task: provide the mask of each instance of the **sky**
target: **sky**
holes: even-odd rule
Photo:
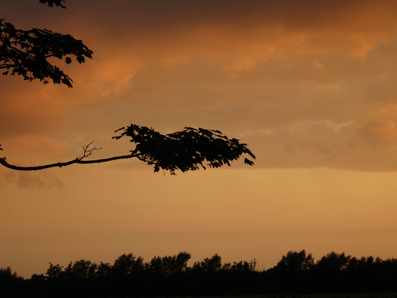
[[[113,140],[115,130],[131,124],[146,125],[165,134],[180,130],[186,126],[216,129],[247,144],[257,158],[252,168],[239,160],[224,168],[193,171],[172,176],[167,172],[154,173],[152,168],[137,160],[121,160],[101,164],[77,165],[34,172],[20,172],[0,167],[0,268],[9,267],[25,278],[46,272],[49,262],[63,266],[80,259],[111,263],[123,253],[132,253],[149,261],[156,256],[175,255],[184,250],[192,254],[190,265],[216,253],[226,262],[256,259],[261,269],[270,269],[289,251],[307,250],[316,260],[333,251],[354,256],[378,256],[384,259],[397,257],[397,185],[397,83],[397,5],[396,1],[236,0],[166,0],[66,1],[66,9],[51,8],[36,1],[6,0],[0,2],[1,17],[21,29],[45,28],[81,39],[95,54],[83,64],[53,61],[73,79],[73,87],[24,81],[22,77],[0,76],[0,155],[12,164],[30,166],[71,160],[82,155],[84,146],[91,142],[102,150],[93,151],[92,159],[128,154],[135,147],[126,140]]]

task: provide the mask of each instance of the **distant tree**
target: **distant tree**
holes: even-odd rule
[[[168,276],[183,272],[187,270],[187,263],[191,256],[188,252],[182,252],[177,255],[161,257],[154,257],[150,262],[145,264],[146,270],[150,273],[161,275]]]
[[[64,277],[63,270],[63,266],[58,265],[60,264],[54,265],[50,262],[50,266],[47,270],[46,274],[46,278],[50,280],[54,280],[59,279]]]
[[[324,271],[340,271],[345,270],[348,268],[350,260],[351,260],[351,256],[347,255],[346,257],[345,253],[340,254],[333,252],[332,252],[322,257],[316,264],[316,269]]]
[[[183,272],[187,270],[188,270],[188,268],[187,264],[191,257],[191,254],[186,252],[181,252],[176,256],[175,265],[176,263],[175,270],[177,272]]]
[[[161,257],[157,256],[153,258],[150,262],[145,264],[145,270],[149,273],[166,276],[170,276],[187,270],[187,263],[191,256],[188,252],[182,252],[177,255]]]
[[[164,274],[165,269],[163,265],[163,258],[159,256],[158,256],[151,258],[151,261],[145,264],[145,269],[148,273],[152,274],[159,275],[159,276]]]
[[[236,160],[245,154],[254,159],[254,154],[248,149],[247,145],[234,138],[230,139],[217,130],[186,128],[182,131],[164,135],[150,128],[132,124],[126,128],[122,128],[116,131],[123,131],[120,135],[112,138],[118,139],[124,136],[130,137],[135,146],[130,154],[95,160],[86,160],[94,151],[102,148],[90,147],[91,143],[83,147],[83,155],[67,162],[62,162],[32,167],[23,167],[10,164],[5,157],[0,157],[0,164],[10,169],[24,171],[33,171],[46,169],[54,167],[62,167],[74,164],[84,164],[99,163],[122,159],[127,159],[135,157],[153,167],[156,173],[161,169],[167,171],[174,175],[176,170],[186,171],[209,167],[220,167],[224,165],[230,166],[230,162]],[[0,18],[0,69],[5,69],[2,75],[19,75],[28,81],[37,79],[46,84],[51,80],[55,84],[63,84],[71,88],[73,80],[57,66],[50,63],[48,59],[53,58],[64,59],[66,64],[71,63],[73,57],[80,63],[84,63],[86,58],[92,58],[93,52],[80,40],[74,39],[71,35],[58,33],[45,29],[34,28],[30,30],[17,29],[11,24]],[[65,0],[40,0],[40,3],[46,3],[49,7],[58,6],[65,8]],[[250,165],[254,164],[252,160],[245,158],[244,163]]]
[[[51,264],[46,274],[34,274],[31,279],[25,280],[12,272],[10,268],[0,269],[0,297],[137,297],[190,297],[219,296],[282,295],[292,295],[330,293],[364,293],[381,293],[382,297],[392,297],[397,290],[397,259],[390,259],[383,261],[379,258],[365,257],[358,259],[354,257],[350,259],[346,268],[344,260],[350,257],[343,254],[331,253],[321,258],[323,266],[321,270],[314,266],[291,266],[291,271],[283,271],[277,266],[268,270],[260,272],[253,270],[255,261],[248,262],[244,261],[221,264],[221,257],[217,254],[200,262],[194,263],[193,267],[187,267],[186,260],[190,258],[190,253],[182,252],[176,256],[154,257],[149,263],[143,263],[142,257],[136,257],[131,254],[124,254],[116,259],[113,267],[108,263],[101,263],[97,266],[89,261],[82,260],[75,262],[70,262],[66,268]],[[296,257],[303,255],[302,251],[283,256]],[[313,260],[309,259],[307,263],[311,264]]]
[[[245,261],[235,262],[230,266],[230,270],[235,271],[240,271],[244,272],[251,271],[255,271],[256,265],[256,260],[252,260],[249,262]]]
[[[11,267],[6,267],[8,268],[0,268],[0,281],[2,281],[12,279],[22,279],[20,276],[19,278],[16,272],[12,272]]]
[[[289,251],[287,254],[283,256],[281,260],[277,263],[277,268],[283,271],[293,272],[296,271],[308,270],[313,268],[314,264],[314,260],[311,253],[307,255],[305,250],[301,250],[303,251],[297,252]]]
[[[80,260],[73,263],[69,263],[69,265],[65,268],[64,273],[66,277],[71,278],[87,278],[92,279],[96,276],[97,266],[96,264],[89,261],[84,260]]]
[[[193,270],[196,270],[208,272],[215,272],[219,271],[222,267],[222,260],[221,258],[217,253],[210,258],[205,258],[203,261],[194,263],[193,268]]]
[[[371,256],[367,257],[360,257],[362,258],[358,259],[355,257],[349,257],[348,266],[347,264],[346,268],[349,272],[360,271],[366,271],[372,268],[375,264],[377,265],[382,263],[383,261],[378,257],[375,259]],[[390,261],[392,260],[387,260]]]
[[[24,287],[24,280],[22,277],[18,276],[16,272],[12,272],[11,267],[6,267],[8,268],[0,268],[0,297],[26,297],[27,292],[26,291]]]
[[[96,274],[96,278],[103,278],[109,276],[112,270],[112,266],[108,263],[105,263],[101,262],[97,267]]]
[[[130,253],[129,255],[125,254],[121,255],[118,259],[115,260],[112,270],[112,273],[118,276],[118,275],[123,276],[130,275],[136,273],[140,273],[144,271],[144,267],[143,258],[134,256]]]

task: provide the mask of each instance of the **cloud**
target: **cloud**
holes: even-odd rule
[[[211,60],[216,63],[225,63],[225,69],[236,71],[252,69],[260,62],[276,57],[284,57],[296,52],[306,55],[321,55],[337,52],[357,58],[364,58],[380,44],[388,42],[389,38],[396,30],[397,21],[394,16],[397,9],[397,5],[390,1],[378,1],[376,6],[372,1],[343,1],[321,2],[313,0],[301,1],[216,1],[185,1],[176,0],[163,3],[156,1],[127,1],[118,3],[109,8],[107,3],[69,4],[68,14],[61,14],[59,23],[67,30],[83,39],[94,51],[94,60],[104,45],[108,44],[107,58],[111,61],[120,54],[127,53],[132,56],[140,57],[144,63],[157,60],[169,65],[188,62],[198,58]],[[105,22],[101,17],[105,12],[107,17]]]
[[[379,118],[397,118],[397,104],[391,103],[377,103],[377,107],[375,108],[374,115]]]
[[[48,131],[57,127],[65,118],[65,110],[67,110],[65,104],[51,92],[51,88],[47,88],[38,82],[29,83],[18,77],[1,77],[0,86],[2,93],[0,100],[1,107],[0,110],[0,125],[3,129],[0,130],[0,138],[12,137],[20,135],[25,135],[39,131]]]
[[[386,145],[388,146],[394,144],[397,139],[397,104],[390,103],[377,102],[373,110],[373,116],[362,123],[358,130],[359,134],[366,139],[369,143],[379,145]]]
[[[78,103],[80,103],[96,101],[104,97],[109,96],[120,95],[124,93],[131,80],[143,67],[143,63],[140,58],[131,56],[127,53],[118,53],[115,55],[108,53],[106,49],[102,49],[99,57],[84,66],[77,66],[74,70],[75,90],[77,95],[73,100]]]
[[[36,172],[19,172],[11,171],[5,174],[0,175],[0,184],[3,184],[5,186],[15,185],[20,188],[32,189],[49,188],[63,189],[63,184],[60,179],[55,176],[52,172],[47,170],[48,171]]]
[[[391,120],[386,120],[380,119],[378,120],[373,120],[364,122],[360,127],[359,131],[366,139],[372,143],[377,144],[388,144],[393,142],[397,140],[397,125],[395,121]]]
[[[38,9],[36,17],[28,16],[35,25],[69,33],[85,42],[94,52],[93,60],[88,60],[82,65],[75,63],[62,67],[74,80],[74,89],[25,82],[19,78],[5,78],[0,82],[2,90],[8,90],[6,99],[1,98],[0,125],[6,128],[0,131],[1,143],[8,150],[3,140],[16,140],[20,137],[47,134],[52,145],[43,143],[34,145],[34,140],[17,141],[12,149],[16,156],[28,157],[23,152],[34,155],[27,160],[56,159],[64,153],[57,142],[79,148],[83,144],[110,136],[113,130],[130,123],[149,125],[160,131],[181,129],[185,125],[219,129],[228,135],[240,137],[261,152],[271,151],[272,160],[257,161],[264,166],[328,166],[357,168],[362,161],[354,157],[368,154],[371,143],[387,144],[394,142],[395,100],[389,96],[395,91],[394,51],[396,44],[397,4],[391,1],[379,1],[376,6],[370,1],[228,1],[187,1],[171,0],[166,2],[158,1],[122,1],[111,5],[106,2],[69,3],[66,10]],[[14,5],[13,20],[26,24],[23,17],[34,4],[25,9],[17,0]],[[376,102],[386,102],[376,106],[375,114],[373,108]]]
[[[11,142],[3,142],[3,149],[2,153],[10,159],[14,156],[24,156],[22,163],[30,163],[37,164],[37,160],[49,160],[59,158],[67,151],[65,147],[60,142],[47,139],[39,136],[31,135],[26,136],[14,137]]]
[[[332,121],[327,120],[325,121],[327,126],[328,127],[333,128],[336,132],[340,132],[341,130],[342,129],[350,126],[355,124],[355,122],[353,121],[349,121],[341,123],[336,123]]]

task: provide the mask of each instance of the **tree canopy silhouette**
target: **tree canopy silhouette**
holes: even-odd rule
[[[117,297],[186,297],[267,296],[277,298],[296,296],[305,297],[331,297],[323,294],[340,293],[339,297],[348,297],[351,293],[355,297],[369,297],[395,298],[397,289],[397,259],[384,260],[370,256],[358,258],[348,255],[331,252],[317,261],[303,250],[299,252],[289,251],[274,268],[256,270],[256,260],[222,263],[222,257],[217,254],[189,266],[188,262],[191,258],[191,253],[181,252],[177,255],[160,257],[156,256],[146,263],[142,257],[130,253],[122,255],[115,260],[113,264],[101,262],[97,264],[85,259],[71,262],[66,266],[50,263],[45,274],[33,274],[29,280],[19,276],[8,267],[0,270],[0,296],[7,297]]]
[[[6,69],[2,75],[21,75],[26,80],[31,81],[37,78],[45,84],[51,80],[56,84],[64,84],[72,88],[72,79],[56,66],[50,63],[47,59],[52,58],[65,59],[66,64],[71,64],[73,55],[79,63],[84,63],[86,58],[92,58],[92,51],[83,44],[81,40],[77,40],[68,34],[55,33],[49,30],[33,28],[29,30],[16,29],[12,24],[7,22],[3,19],[0,19],[0,69]]]
[[[219,130],[185,127],[184,130],[164,135],[148,127],[132,124],[127,127],[121,128],[115,131],[122,134],[112,137],[117,140],[123,137],[130,137],[135,146],[130,154],[101,159],[91,160],[85,159],[94,152],[102,148],[90,147],[92,142],[83,148],[83,155],[67,162],[59,162],[40,166],[24,167],[10,164],[5,157],[0,157],[0,164],[10,169],[24,171],[42,170],[54,167],[62,167],[74,164],[86,164],[106,162],[121,159],[126,159],[135,157],[149,165],[154,166],[154,171],[165,170],[174,175],[176,170],[184,171],[203,169],[207,166],[215,168],[225,165],[230,166],[230,162],[236,160],[244,154],[255,159],[255,155],[248,149],[246,144],[240,143],[238,139],[225,137]],[[48,58],[57,58],[63,60],[69,65],[74,57],[80,64],[85,62],[85,58],[92,58],[93,51],[80,41],[67,34],[56,33],[46,29],[33,28],[29,30],[16,29],[13,24],[4,21],[6,19],[0,19],[0,69],[5,69],[2,75],[19,75],[28,81],[37,79],[46,84],[51,80],[56,84],[63,84],[72,89],[72,79],[57,66],[50,63]],[[65,8],[65,0],[40,0],[40,3],[48,4],[49,7],[58,6]],[[253,161],[245,157],[244,162],[249,165],[254,165]]]

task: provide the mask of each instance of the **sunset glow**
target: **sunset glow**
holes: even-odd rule
[[[66,265],[71,261],[85,259],[95,262],[113,262],[120,254],[131,253],[148,260],[155,256],[173,255],[183,251],[191,253],[193,262],[218,253],[225,262],[256,259],[261,267],[270,268],[289,250],[299,251],[304,249],[316,258],[332,251],[358,256],[396,258],[397,240],[397,98],[397,3],[393,1],[318,1],[208,0],[127,1],[66,1],[66,9],[51,8],[36,1],[6,0],[0,4],[1,17],[21,29],[42,28],[71,35],[82,40],[95,54],[83,64],[54,62],[73,79],[73,88],[34,81],[30,83],[17,76],[0,76],[0,156],[6,156],[10,163],[29,166],[71,160],[82,155],[82,147],[92,142],[103,150],[93,152],[92,159],[128,154],[132,148],[127,140],[111,140],[115,130],[132,123],[151,127],[163,133],[178,131],[186,126],[216,129],[247,144],[257,158],[253,167],[246,166],[241,159],[229,167],[176,174],[158,173],[138,160],[121,160],[99,165],[77,165],[34,172],[17,172],[0,166],[0,268],[9,267],[24,277],[44,273],[49,263]]]

